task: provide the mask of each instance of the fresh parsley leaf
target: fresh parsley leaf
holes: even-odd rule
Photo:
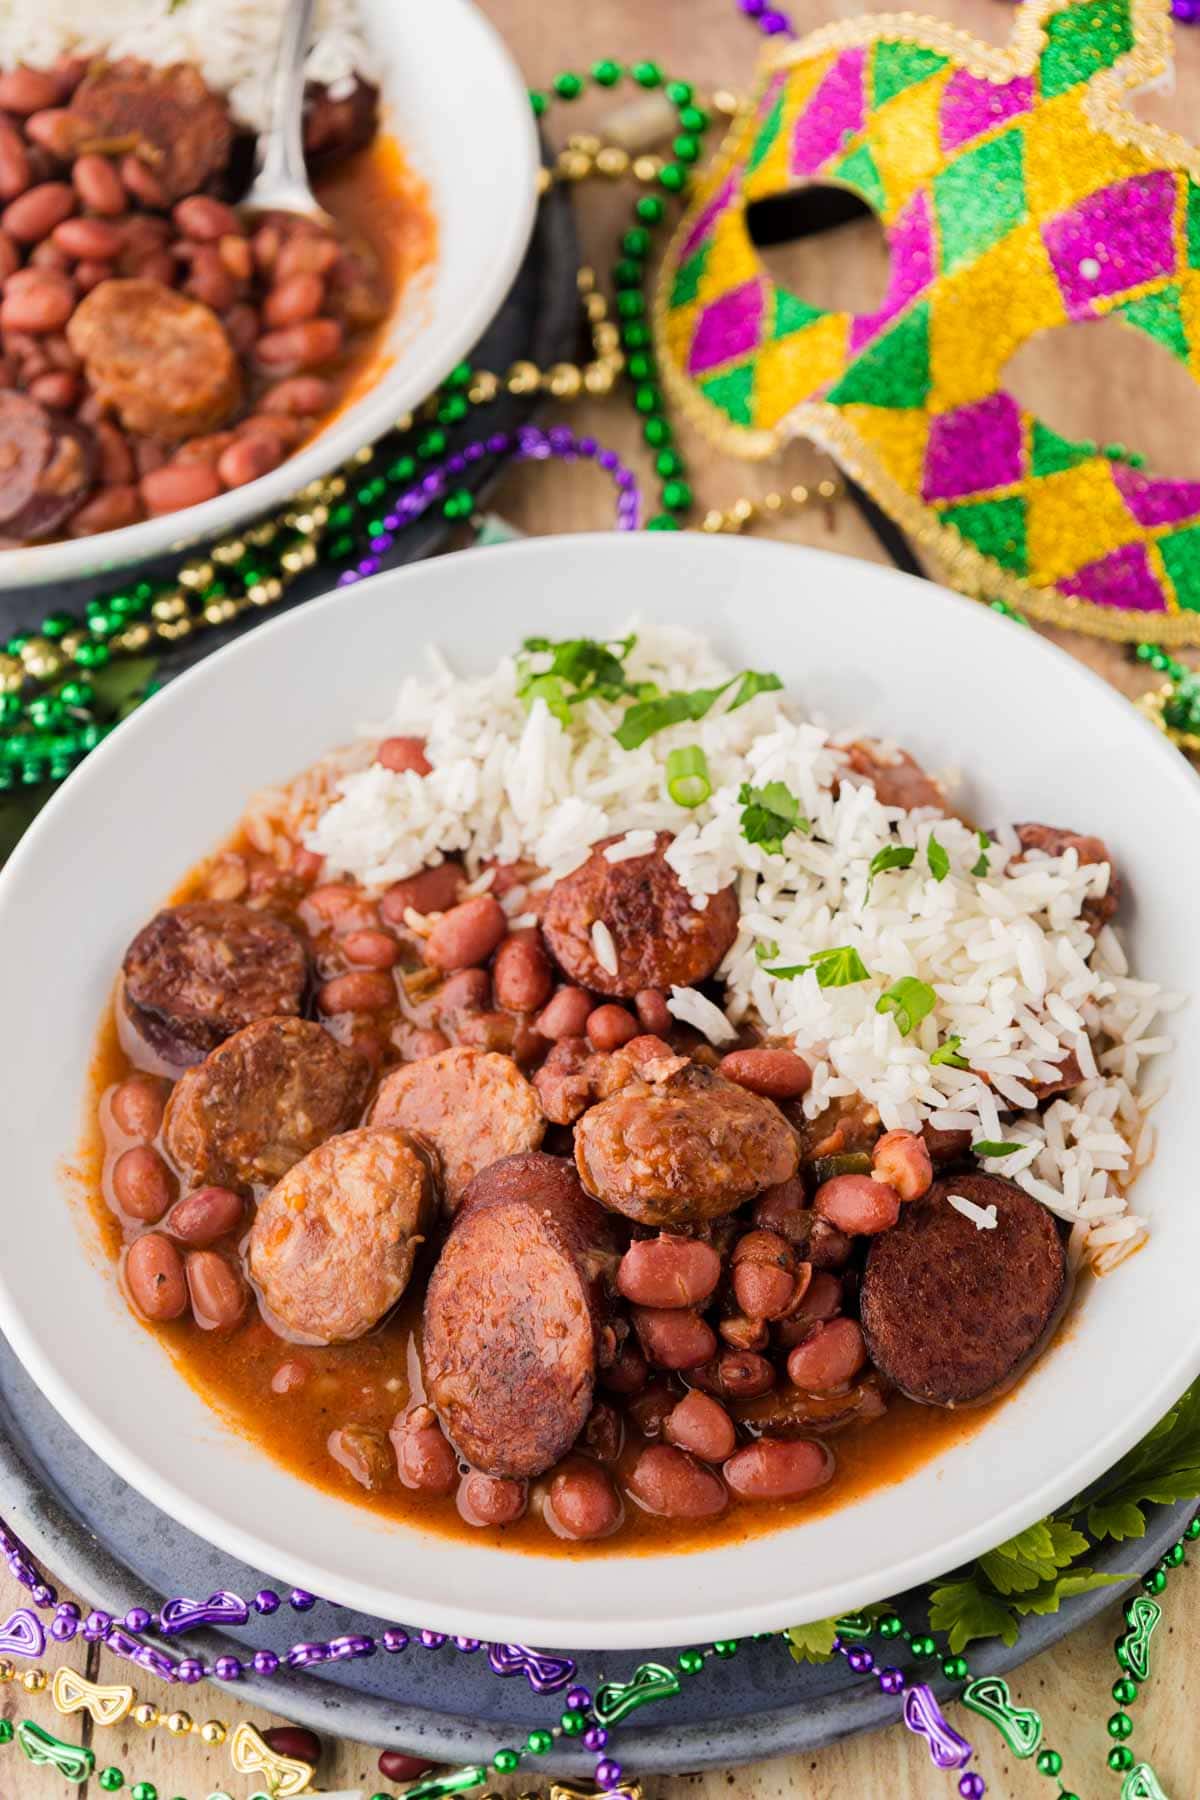
[[[936,1066],[949,1066],[957,1068],[969,1068],[969,1062],[959,1054],[961,1036],[951,1035],[930,1054],[930,1064]]]
[[[867,882],[864,899],[868,901],[876,875],[893,870],[910,868],[915,859],[916,853],[915,848],[895,845],[885,847],[874,855],[869,865]]]
[[[945,879],[950,870],[950,860],[947,852],[937,839],[935,834],[931,831],[927,843],[926,850],[928,865],[933,878],[939,883]]]
[[[529,637],[523,641],[521,654],[517,658],[518,675],[517,696],[529,707],[538,697],[544,700],[552,714],[566,724],[570,719],[570,707],[593,697],[613,701],[638,691],[626,679],[623,663],[637,641],[632,634],[624,639],[602,642],[586,638],[556,641],[545,637]],[[549,655],[549,665],[534,670],[529,658]]]
[[[1145,1504],[1168,1504],[1200,1495],[1200,1381],[1192,1386],[1151,1432],[1109,1471],[1097,1486],[1071,1503],[1066,1512],[1073,1517],[1085,1512],[1085,1525],[1094,1537],[1119,1540],[1142,1536],[1146,1530]]]
[[[989,871],[989,858],[987,853],[991,845],[991,841],[986,832],[981,831],[977,833],[980,850],[980,854],[970,871],[971,875],[978,878],[986,877]]]
[[[768,969],[768,973],[780,979],[791,979],[813,969],[821,989],[853,985],[871,977],[857,950],[851,946],[836,946],[816,952],[808,963]]]
[[[875,1009],[878,1014],[892,1013],[901,1035],[906,1037],[933,1009],[936,1003],[934,988],[916,978],[904,977],[895,982],[877,1001]]]
[[[971,1145],[972,1153],[978,1157],[991,1159],[1006,1157],[1025,1147],[1019,1143],[985,1140],[979,1140]]]
[[[623,749],[635,749],[658,732],[686,720],[695,721],[703,718],[726,692],[737,684],[730,711],[744,705],[758,693],[781,689],[783,684],[777,675],[746,670],[717,687],[673,692],[640,700],[629,708],[614,735]]]
[[[836,1621],[832,1618],[786,1629],[783,1635],[788,1640],[790,1656],[799,1663],[820,1663],[830,1661],[834,1655],[833,1644],[836,1634]]]
[[[728,711],[737,710],[760,693],[782,690],[783,684],[781,679],[773,672],[759,672],[748,670],[742,673],[739,684]]]
[[[764,964],[776,958],[780,953],[780,947],[776,939],[763,939],[756,943],[754,952],[756,960],[759,964]]]
[[[980,1558],[977,1565],[1000,1594],[1006,1596],[1031,1592],[1044,1583],[1053,1581],[1080,1556],[1088,1550],[1088,1539],[1067,1522],[1051,1518],[1034,1525]]]
[[[975,1639],[999,1636],[1009,1646],[1016,1644],[1020,1627],[1012,1609],[983,1581],[972,1575],[934,1588],[930,1596],[930,1629],[947,1632],[951,1653],[958,1654]]]
[[[571,714],[566,685],[560,676],[547,673],[528,677],[518,687],[518,697],[530,708],[537,699],[542,699],[552,715],[565,725],[570,724]]]
[[[769,854],[780,854],[784,837],[794,830],[809,831],[809,821],[801,814],[799,801],[782,781],[773,781],[758,789],[744,782],[738,793],[738,803],[743,809],[741,816],[741,832],[749,843],[759,845]]]

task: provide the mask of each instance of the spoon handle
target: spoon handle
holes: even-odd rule
[[[287,0],[270,92],[268,129],[261,141],[259,184],[308,191],[308,179],[304,159],[302,125],[304,85],[302,70],[311,37],[316,0]]]

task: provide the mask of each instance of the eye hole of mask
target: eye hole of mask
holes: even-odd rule
[[[1163,478],[1200,480],[1200,386],[1189,375],[1185,364],[1161,342],[1112,314],[1093,321],[1078,321],[1038,333],[1021,346],[1004,369],[1000,384],[1043,423],[1071,442],[1089,441],[1102,446],[1119,444],[1144,456],[1150,471]]]
[[[872,314],[882,305],[888,289],[889,253],[882,225],[867,203],[847,187],[812,185],[752,202],[746,212],[747,231],[771,280],[794,296],[825,311]]]

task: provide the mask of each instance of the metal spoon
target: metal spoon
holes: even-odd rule
[[[259,140],[258,174],[240,206],[247,215],[278,210],[304,216],[326,228],[336,231],[336,223],[315,198],[309,183],[303,150],[302,117],[304,86],[304,63],[311,36],[316,0],[287,0],[269,98],[268,125]]]

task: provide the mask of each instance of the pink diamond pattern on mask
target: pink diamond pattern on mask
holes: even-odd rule
[[[935,257],[928,194],[920,190],[892,225],[890,236],[889,290],[882,305],[875,313],[856,317],[850,327],[850,348],[855,354],[897,316],[934,279]]]
[[[698,319],[689,357],[688,370],[694,374],[703,372],[757,348],[765,300],[761,281],[751,281],[732,290],[703,310]]]
[[[1076,318],[1094,316],[1095,300],[1127,292],[1175,270],[1174,218],[1180,177],[1167,171],[1158,171],[1124,180],[1089,196],[1072,209],[1049,220],[1041,231],[1069,316]]]
[[[1115,463],[1112,470],[1114,482],[1130,512],[1139,525],[1147,527],[1181,523],[1200,515],[1200,483],[1154,479],[1127,465]]]
[[[945,87],[941,111],[941,145],[946,154],[999,125],[1032,108],[1034,100],[1034,83],[1031,77],[1017,77],[1005,83],[995,83],[961,68],[951,76]]]
[[[1077,574],[1058,583],[1061,593],[1107,607],[1146,612],[1160,612],[1166,610],[1165,596],[1151,569],[1146,548],[1141,544],[1129,544],[1081,568]]]
[[[796,122],[791,149],[790,167],[793,175],[813,174],[844,146],[847,139],[862,129],[865,119],[865,50],[858,48],[844,52],[820,82]]]
[[[1011,396],[1000,391],[984,400],[935,417],[931,423],[924,468],[923,497],[929,501],[951,500],[1019,482],[1024,472],[1023,441],[1019,408]]]

